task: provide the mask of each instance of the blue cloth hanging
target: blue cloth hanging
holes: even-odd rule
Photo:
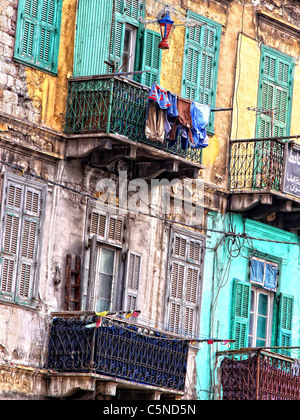
[[[206,128],[209,122],[211,111],[209,106],[197,103],[192,101],[191,108],[192,125],[193,125],[192,129],[192,133],[194,144],[191,145],[192,148],[204,148],[208,146],[208,138]]]

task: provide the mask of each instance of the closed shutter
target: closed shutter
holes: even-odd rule
[[[130,252],[129,255],[127,270],[127,292],[126,311],[137,310],[139,288],[140,286],[141,264],[141,255],[137,254],[133,252]]]
[[[5,299],[14,300],[21,303],[30,304],[33,296],[34,279],[38,245],[38,237],[40,226],[41,202],[41,193],[39,190],[9,181],[7,187],[2,235],[2,254],[1,271],[0,290],[1,294]]]
[[[259,112],[257,120],[257,135],[259,138],[278,137],[289,136],[293,84],[293,76],[292,75],[294,66],[293,59],[267,47],[263,46],[262,49],[261,66],[261,70],[258,105]],[[262,111],[274,112],[273,122],[271,113],[266,114]]]
[[[197,20],[204,25],[200,27],[192,28],[187,27],[186,34],[183,71],[182,90],[182,96],[193,101],[214,107],[216,102],[216,91],[218,71],[218,65],[221,31],[221,26],[218,24],[200,16],[195,13],[188,11],[188,16],[192,19]],[[213,130],[213,120],[214,116],[212,114],[208,129]]]
[[[292,344],[292,327],[293,317],[294,297],[282,294],[280,296],[279,319],[278,343],[278,347],[290,347]],[[281,354],[289,356],[291,355],[291,351],[287,349],[288,350],[280,350]]]
[[[56,25],[56,12],[57,14],[56,6],[57,0],[43,0],[41,8],[40,29],[38,47],[38,51],[37,64],[49,69],[53,68],[52,67],[52,58],[54,54],[55,45]]]
[[[180,233],[174,233],[172,241],[172,259],[170,273],[170,278],[168,310],[169,317],[168,321],[170,330],[175,333],[179,333],[187,335],[192,335],[196,333],[198,328],[197,324],[199,311],[200,299],[201,269],[203,250],[203,241],[188,237]]]
[[[16,35],[16,41],[15,58],[32,65],[56,73],[57,71],[60,31],[62,4],[62,0],[20,0]]]
[[[160,34],[149,30],[145,30],[144,35],[144,42],[142,62],[141,66],[142,70],[147,70],[147,73],[143,73],[141,83],[147,86],[151,87],[155,82],[158,83],[160,82],[160,74],[161,66],[162,50],[158,47],[161,40]]]
[[[233,298],[232,315],[232,339],[236,341],[234,347],[236,350],[247,347],[249,331],[249,321],[251,298],[251,285],[248,283],[246,283],[235,279],[234,284]]]
[[[23,5],[23,11],[22,8],[22,1],[20,1],[19,8],[20,13],[18,20],[20,28],[19,30],[18,45],[18,56],[33,64],[35,60],[35,41],[38,35],[38,14],[39,0],[24,0]]]
[[[102,213],[94,211],[93,210],[91,218],[90,234],[95,235],[101,240],[117,245],[121,246],[123,237],[123,220],[121,217],[113,216],[108,213]]]
[[[197,311],[198,286],[199,282],[200,274],[200,269],[192,267],[187,267],[186,290],[186,294],[185,299],[186,303],[184,333],[192,335],[194,330],[195,326]]]

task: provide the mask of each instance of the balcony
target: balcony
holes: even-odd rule
[[[197,178],[202,167],[202,150],[189,148],[183,150],[179,144],[171,148],[167,142],[152,141],[146,138],[145,133],[147,103],[149,94],[149,88],[127,79],[108,75],[101,76],[69,79],[69,87],[65,129],[68,138],[67,157],[72,158],[85,158],[88,163],[101,168],[107,168],[114,172],[113,165],[117,165],[119,170],[122,165],[128,168],[133,178],[141,178],[145,179],[160,178],[170,179],[187,177],[192,178]]]
[[[299,362],[287,357],[267,351],[259,349],[244,349],[246,350],[222,352],[217,354],[219,371],[221,399],[225,400],[300,400],[300,367]]]
[[[300,229],[300,147],[293,142],[296,138],[279,139],[274,138],[266,139],[242,140],[230,141],[230,177],[231,211],[243,212],[246,217],[273,224],[284,229],[299,233]]]
[[[50,383],[50,389],[57,394],[57,388],[63,388],[59,395],[70,393],[71,389],[78,389],[78,378],[86,378],[87,382],[80,387],[87,390],[91,380],[117,384],[118,388],[133,389],[143,389],[155,391],[162,393],[166,396],[183,395],[184,391],[188,352],[188,344],[184,341],[175,339],[171,336],[163,335],[159,332],[147,329],[133,322],[127,322],[114,318],[107,318],[102,321],[102,326],[98,328],[85,328],[86,326],[95,322],[99,318],[93,313],[59,313],[52,314],[53,318],[50,330],[47,367],[51,373],[51,379],[54,385]],[[65,386],[58,385],[64,380]]]

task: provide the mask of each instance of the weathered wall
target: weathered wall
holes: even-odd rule
[[[2,0],[0,7],[0,101],[0,111],[4,112],[11,115],[24,118],[28,121],[45,125],[58,131],[63,131],[67,97],[67,77],[71,75],[73,66],[74,43],[76,8],[76,0],[63,0],[63,9],[58,67],[58,76],[52,76],[46,73],[23,65],[13,61],[15,42],[15,35],[17,20],[17,14],[18,0]]]
[[[276,259],[280,265],[279,287],[277,293],[282,293],[294,296],[295,300],[293,317],[292,346],[300,346],[299,324],[300,310],[300,288],[299,284],[300,270],[299,246],[277,243],[271,241],[285,242],[298,242],[298,236],[263,224],[249,219],[245,219],[239,214],[233,214],[232,219],[233,230],[238,233],[245,233],[251,237],[262,238],[271,242],[257,240],[241,242],[241,253],[233,252],[231,257],[228,251],[228,240],[221,234],[209,234],[207,238],[207,247],[204,277],[200,332],[201,336],[218,338],[222,340],[231,339],[231,335],[233,283],[234,279],[249,281],[249,252],[255,250],[268,259]],[[197,369],[198,375],[197,390],[199,399],[209,399],[213,397],[213,392],[216,355],[216,351],[226,351],[227,347],[220,344],[209,346],[203,343],[197,357]],[[208,217],[208,224],[211,229],[222,231],[230,231],[229,215],[222,215],[216,212],[211,212]]]

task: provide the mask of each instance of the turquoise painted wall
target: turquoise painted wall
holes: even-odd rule
[[[233,286],[234,278],[249,282],[249,260],[251,253],[251,249],[255,249],[261,258],[269,259],[279,263],[280,269],[279,287],[277,293],[293,295],[295,299],[294,306],[292,341],[292,346],[300,346],[300,247],[296,245],[279,244],[257,240],[249,240],[236,244],[232,244],[232,239],[222,234],[208,231],[204,273],[203,280],[203,290],[200,327],[200,336],[206,338],[216,338],[224,340],[231,338],[231,317]],[[208,228],[224,232],[235,231],[239,233],[245,233],[252,237],[283,242],[299,242],[298,236],[282,230],[251,220],[243,218],[240,214],[224,215],[212,211],[208,216]],[[196,358],[197,374],[197,390],[198,398],[202,400],[215,399],[213,390],[216,381],[215,356],[216,351],[226,351],[227,347],[217,343],[210,345],[204,343],[201,347]],[[292,357],[298,358],[300,355],[293,352]],[[230,257],[229,248],[233,256]]]

